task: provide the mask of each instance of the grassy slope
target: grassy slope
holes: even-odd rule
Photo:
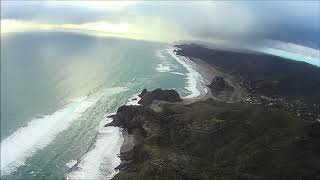
[[[218,103],[212,100],[204,102],[198,102],[187,106],[166,104],[162,113],[157,114],[155,118],[148,120],[145,125],[151,129],[151,134],[146,137],[141,151],[148,156],[146,160],[134,164],[127,170],[116,175],[114,179],[314,179],[319,178],[320,166],[320,123],[304,124],[294,116],[276,109],[266,108],[258,105]]]
[[[244,79],[244,83],[252,87],[252,89],[248,89],[249,93],[262,94],[268,96],[281,96],[287,98],[287,99],[300,100],[308,104],[320,103],[320,68],[306,63],[304,62],[294,61],[270,55],[262,54],[250,54],[246,53],[225,51],[221,50],[209,49],[196,45],[191,45],[185,44],[176,46],[182,49],[178,51],[177,54],[189,57],[202,59],[208,63],[217,67],[221,70],[232,75],[240,76]]]

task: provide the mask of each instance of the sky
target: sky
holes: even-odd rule
[[[320,33],[320,1],[196,1],[84,1],[31,1],[1,1],[1,32],[44,30],[76,31],[89,33],[102,36],[112,36],[166,42],[172,42],[184,40],[211,41],[225,43],[246,43],[246,44],[263,42],[268,39],[293,43],[319,49],[320,41],[317,37]]]

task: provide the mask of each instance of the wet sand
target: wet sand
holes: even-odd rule
[[[224,73],[220,71],[216,68],[204,61],[200,59],[189,59],[194,62],[195,62],[196,66],[195,67],[197,72],[200,73],[204,80],[206,86],[210,84],[215,77],[220,76],[224,78],[227,83],[235,89],[233,93],[226,93],[222,92],[219,96],[212,96],[210,88],[206,87],[206,92],[197,97],[184,99],[180,102],[169,102],[157,100],[154,100],[150,107],[152,109],[156,112],[160,112],[162,109],[162,104],[180,104],[187,105],[199,101],[203,101],[211,98],[215,100],[220,101],[231,103],[242,101],[246,97],[246,93],[231,75]],[[121,147],[120,153],[125,153],[129,151],[137,144],[135,134],[130,134],[124,129],[122,133],[124,138],[123,143]],[[128,163],[123,160],[121,164]]]
[[[209,98],[212,98],[216,100],[225,102],[230,103],[240,102],[246,99],[246,95],[247,96],[245,91],[240,85],[236,78],[229,74],[222,72],[215,67],[200,59],[193,58],[189,60],[191,60],[197,64],[196,69],[197,67],[197,71],[201,74],[205,81],[206,85],[208,85],[212,82],[213,78],[218,77],[218,76],[223,77],[226,82],[235,89],[234,90],[233,92],[225,91],[221,92],[219,95],[215,96],[212,95],[211,91],[207,86],[207,94],[199,98],[196,98],[196,100],[205,100]],[[194,103],[194,100],[190,100],[193,101]]]

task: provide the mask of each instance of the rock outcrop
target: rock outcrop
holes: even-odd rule
[[[147,120],[148,119],[152,119],[154,115],[154,112],[150,109],[144,106],[135,106],[131,105],[129,106],[126,105],[119,107],[116,114],[112,116],[113,120],[112,122],[106,125],[107,126],[111,126],[109,125],[121,127],[127,129],[129,134],[131,134],[132,133],[134,129],[140,129],[143,133],[143,129],[142,127]]]
[[[122,127],[135,136],[137,142],[132,150],[120,154],[122,164],[117,168],[121,171],[113,179],[224,179],[319,179],[320,163],[320,141],[319,137],[320,127],[319,122],[303,122],[296,116],[284,111],[253,104],[230,103],[218,102],[210,99],[205,101],[197,102],[188,105],[164,103],[162,112],[155,112],[147,106],[123,106],[118,109],[117,114],[113,116],[114,120],[110,125],[114,125]],[[149,93],[144,91],[142,98]]]
[[[161,111],[151,111],[154,100],[175,102],[181,100],[178,93],[159,89],[149,92],[145,89],[141,94],[140,108],[122,107],[116,119],[118,126],[130,128],[133,134],[141,134],[139,143],[130,153],[121,155],[122,159],[133,162],[125,171],[121,171],[113,178],[117,180],[136,179],[235,179],[320,179],[320,125],[318,118],[306,121],[296,114],[276,106],[266,106],[256,103],[226,103],[225,98],[229,94],[237,92],[238,88],[227,79],[216,77],[209,86],[213,95],[217,95],[219,101],[210,99],[185,105],[178,103],[162,103]],[[320,73],[319,68],[301,62],[291,61],[274,56],[252,53],[245,53],[214,50],[192,45],[175,46],[181,48],[175,53],[192,58],[199,58],[231,75],[236,77],[244,88],[250,93],[256,96],[264,96],[273,98],[282,97],[291,100],[300,100],[317,108],[320,96],[319,91]]]
[[[227,83],[224,79],[223,77],[215,77],[212,81],[210,85],[207,86],[211,89],[212,94],[218,94],[223,91],[234,91],[234,88]]]
[[[145,89],[144,89],[139,96],[141,97],[141,99],[138,103],[145,106],[149,106],[152,102],[154,100],[158,100],[170,102],[177,102],[182,101],[179,94],[174,90],[168,90],[156,89],[152,91],[148,91]]]
[[[200,59],[215,67],[217,67],[225,73],[227,73],[236,77],[240,80],[242,85],[246,90],[249,93],[271,97],[282,97],[289,100],[302,100],[303,103],[311,105],[315,104],[319,105],[320,99],[320,67],[315,66],[301,61],[295,61],[277,56],[260,53],[235,52],[228,50],[210,49],[210,48],[193,44],[185,44],[181,45],[176,45],[177,53],[178,55],[187,57],[191,59]]]
[[[105,126],[115,126],[124,128],[128,133],[129,135],[133,135],[134,139],[134,144],[133,148],[128,150],[129,151],[120,152],[121,163],[116,169],[123,171],[127,169],[131,164],[135,163],[139,163],[143,161],[147,158],[147,154],[143,148],[144,138],[148,135],[149,131],[146,124],[154,119],[155,119],[155,114],[150,108],[143,106],[137,106],[131,105],[129,106],[126,105],[119,107],[116,114],[112,116],[113,121]]]

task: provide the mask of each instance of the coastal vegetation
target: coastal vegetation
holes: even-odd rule
[[[160,104],[162,111],[157,113],[147,106],[121,106],[114,118],[118,126],[126,128],[129,133],[139,134],[140,140],[133,149],[121,155],[122,159],[132,162],[115,176],[114,179],[312,179],[317,178],[320,170],[320,124],[316,122],[304,122],[294,115],[277,109],[253,104],[217,102],[211,99],[186,105],[178,103],[164,103]]]
[[[211,82],[208,86],[210,96],[196,101],[190,101],[180,98],[178,93],[173,90],[165,90],[157,89],[151,92],[144,89],[140,95],[140,106],[121,106],[113,117],[114,121],[107,125],[120,126],[135,138],[135,144],[133,148],[120,154],[122,162],[118,168],[120,172],[113,178],[117,180],[128,179],[319,179],[320,165],[320,123],[319,106],[320,76],[319,68],[302,62],[294,62],[274,56],[259,54],[226,51],[211,49],[192,44],[176,46],[175,52],[179,55],[187,57],[196,62],[200,59],[214,68],[214,74],[220,75],[211,77]],[[229,100],[236,96],[235,101]],[[302,87],[298,84],[302,82]]]

